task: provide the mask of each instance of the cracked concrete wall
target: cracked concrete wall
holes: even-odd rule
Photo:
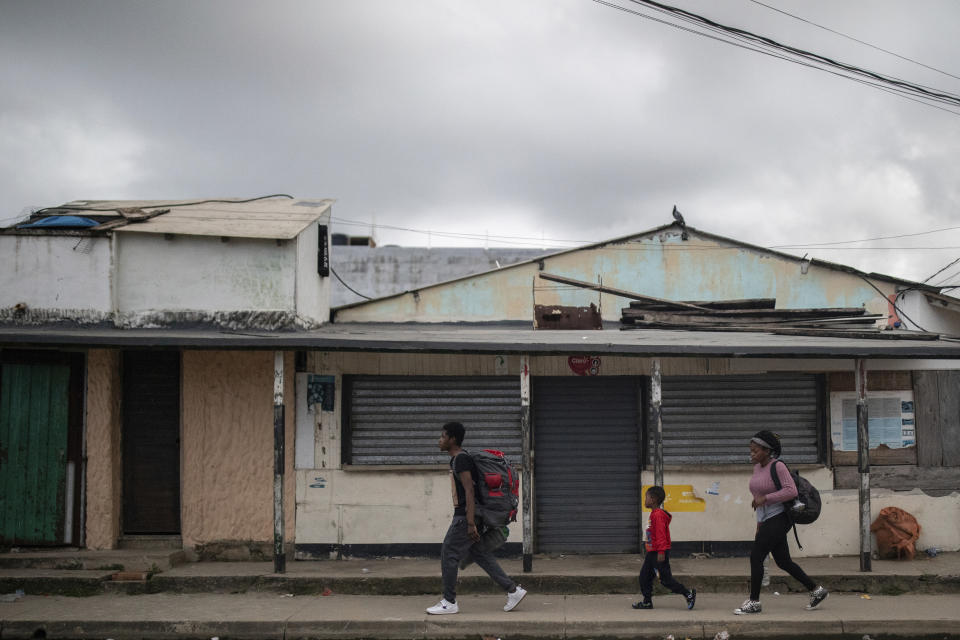
[[[0,235],[0,320],[17,321],[17,315],[37,313],[36,322],[62,319],[65,313],[74,314],[82,322],[89,317],[95,321],[111,311],[110,286],[111,251],[110,238],[70,235]],[[22,305],[20,314],[11,315],[18,304]]]

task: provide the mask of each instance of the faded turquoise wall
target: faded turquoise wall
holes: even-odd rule
[[[887,304],[884,298],[859,276],[839,270],[811,265],[804,275],[800,261],[692,233],[685,242],[676,231],[670,230],[613,244],[579,250],[545,258],[543,271],[655,297],[683,301],[759,298],[776,298],[778,308],[865,307],[871,312],[887,313]],[[616,321],[629,299],[567,286],[537,278],[538,263],[522,264],[419,290],[418,296],[408,293],[342,310],[335,316],[338,322],[379,322],[404,321],[437,322],[500,321],[505,320],[532,321],[532,304],[583,306],[600,303],[605,321]],[[890,284],[874,282],[886,294],[894,292]]]

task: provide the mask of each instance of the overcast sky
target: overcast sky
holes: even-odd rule
[[[668,223],[675,203],[692,227],[741,240],[862,268],[921,281],[960,255],[960,106],[949,113],[829,74],[738,48],[586,0],[366,1],[0,1],[0,224],[7,225],[28,207],[45,207],[77,199],[171,199],[255,196],[274,193],[333,198],[340,231],[374,235],[380,244],[557,247],[618,237]],[[834,59],[959,94],[960,57],[960,3],[955,0],[763,0],[807,23],[749,0],[664,0],[673,5]],[[827,248],[810,245],[949,229],[938,233]],[[932,280],[960,284],[960,262]],[[661,19],[666,17],[627,0],[610,1]],[[921,63],[933,70],[853,41],[849,36]],[[433,233],[400,232],[390,226]]]

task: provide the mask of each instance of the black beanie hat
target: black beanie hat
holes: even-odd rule
[[[752,437],[751,441],[770,449],[775,457],[779,457],[781,453],[781,443],[778,435],[768,430],[763,430],[758,432]]]

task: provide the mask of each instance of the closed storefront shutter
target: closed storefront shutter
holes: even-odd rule
[[[443,423],[454,421],[460,422],[467,428],[463,446],[468,450],[495,449],[503,451],[510,463],[519,464],[521,460],[520,419],[520,377],[436,376],[421,377],[407,376],[353,376],[345,378],[348,402],[348,436],[345,463],[357,465],[387,465],[446,464],[450,457],[436,448]]]
[[[599,553],[637,552],[639,541],[639,476],[640,386],[638,378],[607,377],[603,378],[534,378],[533,393],[535,456],[535,523],[534,534],[537,552]]]
[[[665,465],[735,463],[749,463],[749,438],[758,431],[768,429],[780,435],[783,449],[783,460],[789,463],[814,463],[819,461],[818,430],[820,419],[821,386],[815,374],[773,374],[721,376],[686,376],[664,377],[662,387],[662,410],[664,461]],[[652,467],[654,450],[652,429],[648,441],[648,462]]]

